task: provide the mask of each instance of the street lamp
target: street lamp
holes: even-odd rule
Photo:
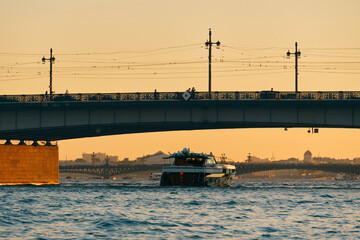
[[[288,50],[287,54],[287,58],[290,58],[290,55],[293,54],[295,55],[295,92],[298,93],[298,58],[300,57],[301,53],[301,52],[297,50],[297,42],[295,42],[295,51],[296,52],[292,53]]]
[[[215,44],[217,49],[221,48],[220,47],[220,43],[218,40],[217,42],[213,42],[211,41],[211,37],[212,33],[211,32],[211,27],[209,30],[209,40],[206,42],[205,43],[206,49],[209,49],[209,58],[208,56],[209,62],[209,94],[211,91],[211,53],[212,45]]]
[[[50,93],[49,91],[50,95],[50,99],[52,100],[53,98],[52,83],[52,65],[55,60],[55,58],[52,54],[52,47],[50,50],[50,58],[46,59],[43,55],[42,62],[44,65],[46,61],[50,61],[50,83],[49,87]]]

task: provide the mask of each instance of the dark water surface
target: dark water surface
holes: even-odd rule
[[[216,239],[360,239],[360,181],[293,181],[233,181],[234,188],[174,187],[159,187],[158,182],[122,180],[113,181],[103,180],[63,180],[59,186],[0,186],[0,238],[5,239],[200,239],[205,238]]]

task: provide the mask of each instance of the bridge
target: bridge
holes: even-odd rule
[[[11,140],[53,141],[58,140],[109,135],[148,132],[186,130],[240,128],[310,127],[321,128],[360,128],[360,92],[281,92],[271,91],[249,92],[239,92],[193,92],[189,93],[175,92],[119,93],[76,94],[38,95],[0,95],[0,139]]]
[[[353,174],[360,175],[360,165],[344,164],[301,164],[303,163],[295,164],[265,163],[263,164],[239,163],[235,165],[236,167],[236,174],[238,175],[257,172],[263,171],[291,169],[313,170],[337,173]],[[59,170],[61,174],[62,173],[77,173],[94,175],[108,179],[112,177],[120,174],[138,172],[149,171],[153,171],[162,172],[162,170],[165,165],[111,165],[107,164],[97,166],[83,165],[60,166]]]
[[[236,168],[237,174],[244,174],[257,172],[261,171],[280,170],[300,169],[303,170],[314,170],[328,172],[338,173],[353,174],[360,175],[360,165],[350,164],[305,164],[301,163],[291,164],[271,163],[255,164],[244,163],[236,164]]]
[[[121,174],[139,172],[149,171],[153,171],[162,172],[163,166],[165,165],[111,165],[107,163],[103,165],[92,166],[90,165],[76,165],[60,166],[59,168],[59,172],[62,173],[73,173],[88,174],[97,176],[101,177],[105,179],[109,179],[114,176]]]

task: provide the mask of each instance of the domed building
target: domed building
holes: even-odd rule
[[[306,163],[312,163],[313,161],[312,153],[308,150],[304,153],[304,158],[303,162]]]

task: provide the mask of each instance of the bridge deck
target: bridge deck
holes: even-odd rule
[[[87,93],[65,94],[55,94],[52,96],[46,94],[34,95],[0,95],[0,103],[19,103],[54,102],[65,101],[69,102],[110,101],[183,101],[187,98],[183,94],[183,92],[144,92],[140,93]],[[360,92],[356,91],[321,91],[297,92],[299,93],[291,92],[265,91],[246,92],[232,91],[223,91],[219,92],[190,92],[189,100],[257,100],[275,99],[278,100],[352,100],[356,99],[360,100]]]

